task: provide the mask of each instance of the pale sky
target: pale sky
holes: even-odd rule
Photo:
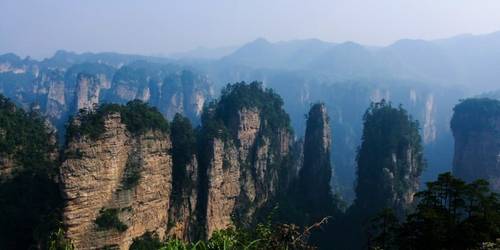
[[[23,56],[30,55],[38,58],[52,55],[58,48],[78,52],[97,52],[108,51],[143,54],[164,54],[192,49],[199,46],[211,48],[238,45],[263,37],[271,41],[314,38],[334,42],[352,41],[368,45],[386,45],[403,38],[430,39],[442,38],[464,33],[481,34],[500,30],[500,0],[245,0],[57,0],[0,0],[0,53],[13,52]]]

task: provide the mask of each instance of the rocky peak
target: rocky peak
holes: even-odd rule
[[[453,173],[458,177],[468,182],[481,178],[489,181],[493,190],[500,191],[500,174],[498,170],[500,166],[500,101],[491,99],[468,99],[455,106],[454,113],[451,123],[451,127],[455,141],[455,150],[453,164]]]
[[[302,198],[304,203],[312,215],[313,219],[321,219],[318,217],[328,215],[328,210],[334,204],[327,204],[333,201],[330,184],[332,170],[330,161],[331,143],[331,131],[329,123],[329,118],[324,104],[319,103],[312,106],[308,114],[306,131],[304,139],[303,152],[303,164],[299,174],[299,189],[302,194]]]
[[[357,161],[358,165],[357,173],[356,198],[354,206],[361,213],[367,216],[371,216],[388,207],[393,208],[398,214],[402,214],[405,209],[413,203],[413,196],[418,190],[419,178],[424,166],[422,147],[417,122],[412,120],[406,111],[401,107],[395,108],[389,103],[383,102],[372,104],[365,114],[362,143],[358,151]]]
[[[264,206],[272,201],[279,189],[287,179],[281,179],[283,172],[293,172],[293,167],[285,164],[291,145],[293,136],[288,127],[289,120],[280,103],[280,99],[268,90],[264,90],[258,83],[239,83],[229,86],[224,90],[219,102],[206,109],[208,119],[203,119],[203,125],[206,133],[215,135],[206,142],[208,153],[206,166],[207,190],[206,211],[205,216],[206,224],[206,235],[210,236],[215,230],[223,229],[233,224],[233,218],[242,224],[250,223]],[[271,107],[262,106],[277,103],[279,104]],[[277,120],[279,116],[283,116],[283,120]]]

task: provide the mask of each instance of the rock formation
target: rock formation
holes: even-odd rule
[[[83,73],[79,73],[77,77],[76,83],[75,100],[75,108],[74,106],[75,112],[81,109],[90,109],[99,103],[99,99],[100,93],[101,88],[100,79],[93,75]]]
[[[422,147],[417,122],[412,120],[403,108],[393,108],[390,103],[383,102],[372,105],[365,114],[362,144],[359,149],[357,158],[358,168],[358,177],[356,189],[356,198],[354,206],[361,213],[368,217],[373,215],[385,208],[392,208],[400,215],[412,204],[414,194],[418,191],[420,175],[424,166]]]
[[[208,237],[216,230],[222,229],[234,224],[235,221],[242,224],[252,223],[259,211],[274,199],[280,189],[286,186],[287,177],[293,170],[288,160],[293,136],[288,128],[289,122],[288,117],[280,105],[265,109],[263,105],[272,105],[272,101],[279,101],[272,93],[264,91],[257,82],[249,85],[243,84],[234,84],[224,91],[220,101],[214,109],[206,111],[208,116],[212,116],[210,121],[204,120],[205,132],[212,133],[219,134],[207,140],[208,149],[206,162],[206,187],[207,191],[205,216],[206,224],[206,233]],[[208,128],[215,129],[209,132]],[[210,126],[215,124],[215,128]]]
[[[454,108],[454,114],[452,119],[451,126],[455,140],[455,147],[453,165],[453,173],[458,177],[468,182],[481,178],[489,181],[493,190],[500,191],[500,101],[491,99],[469,99],[463,101]]]
[[[163,239],[167,225],[171,185],[172,160],[169,151],[171,144],[167,133],[156,131],[150,131],[137,135],[131,134],[121,119],[120,114],[110,113],[104,119],[104,133],[94,140],[86,136],[71,138],[65,153],[67,158],[63,163],[61,169],[61,178],[64,196],[67,201],[67,205],[64,209],[64,220],[67,227],[67,237],[72,240],[77,249],[89,249],[100,248],[108,246],[127,250],[133,239],[142,235],[147,232],[155,232]],[[97,224],[97,220],[106,211],[114,211],[114,217],[107,219],[112,221],[117,219],[125,226],[114,228],[110,225],[101,226]]]
[[[301,193],[301,198],[304,208],[311,216],[310,220],[315,221],[319,219],[323,216],[331,215],[333,207],[333,199],[330,183],[332,172],[330,159],[331,145],[331,132],[328,115],[324,104],[314,104],[308,114],[307,125],[304,140],[303,151],[303,164],[299,174],[299,185],[297,191]]]
[[[238,224],[247,225],[253,223],[261,212],[274,202],[279,190],[284,190],[296,175],[296,168],[290,160],[293,138],[287,114],[283,110],[281,100],[271,92],[263,90],[259,83],[252,84],[236,84],[226,91],[213,109],[207,108],[206,113],[210,118],[203,121],[201,136],[204,146],[196,149],[196,135],[188,119],[177,114],[171,124],[171,134],[154,130],[144,130],[137,124],[152,124],[158,127],[159,119],[165,121],[155,109],[148,109],[140,102],[129,103],[125,106],[109,105],[81,113],[69,128],[68,133],[70,137],[64,154],[66,158],[61,167],[61,180],[67,205],[64,210],[64,218],[68,236],[78,249],[89,249],[110,246],[126,249],[134,239],[148,232],[156,232],[162,239],[166,236],[187,240],[210,237],[214,231]],[[241,103],[238,95],[253,96],[251,103]],[[101,225],[104,215],[108,216],[107,220],[112,222],[109,227]],[[271,109],[262,105],[272,105]],[[101,120],[103,128],[98,127]]]

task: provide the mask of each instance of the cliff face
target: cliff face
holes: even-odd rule
[[[159,87],[160,92],[157,98],[157,106],[160,107],[160,110],[167,118],[172,119],[177,112],[183,114],[192,120],[197,121],[200,117],[205,102],[213,96],[212,86],[207,78],[203,76],[195,74],[192,72],[184,70],[178,73],[172,74],[166,77],[163,81],[161,87]]]
[[[141,65],[138,63],[126,66],[117,71],[106,99],[115,102],[124,103],[133,99],[137,99],[148,102],[152,105],[157,107],[168,119],[172,119],[176,113],[180,113],[197,122],[199,120],[201,112],[206,100],[211,99],[213,95],[211,84],[207,78],[187,70],[182,70],[162,65],[150,64]]]
[[[291,135],[283,130],[275,131],[278,139],[275,145],[271,143],[272,138],[261,133],[261,126],[266,120],[262,121],[260,110],[253,108],[243,108],[236,114],[236,136],[234,140],[228,139],[214,139],[211,145],[211,153],[208,168],[208,196],[206,218],[207,222],[206,233],[209,237],[216,230],[227,228],[235,220],[241,223],[251,223],[256,213],[275,196],[279,187],[280,163],[287,156],[291,146],[290,141]]]
[[[121,121],[120,114],[112,113],[105,118],[105,132],[95,140],[86,137],[74,138],[70,141],[66,150],[67,159],[62,163],[61,172],[62,190],[67,203],[64,209],[64,220],[67,227],[67,237],[72,240],[76,248],[81,249],[101,248],[107,246],[112,246],[127,250],[133,239],[142,235],[146,232],[156,232],[160,237],[164,237],[167,225],[171,186],[171,176],[172,166],[171,157],[168,153],[171,145],[168,135],[157,131],[150,131],[137,135],[132,135]],[[127,229],[101,226],[96,223],[101,214],[106,211],[115,211],[115,216]]]
[[[260,210],[266,207],[276,196],[279,190],[286,186],[288,181],[287,175],[293,175],[295,170],[288,160],[293,138],[291,131],[285,125],[289,117],[284,118],[284,124],[274,124],[275,117],[270,116],[268,112],[274,112],[277,116],[285,114],[280,105],[266,110],[260,105],[260,101],[273,96],[259,87],[255,82],[249,85],[234,84],[223,95],[215,110],[206,112],[213,112],[215,123],[219,122],[225,124],[214,131],[217,132],[226,131],[224,135],[214,137],[207,142],[209,149],[206,170],[207,186],[206,211],[204,216],[206,221],[206,234],[209,238],[214,231],[226,228],[236,222],[243,224],[252,223]],[[247,94],[256,94],[247,105],[231,105],[233,101],[247,98]],[[256,93],[246,92],[246,87],[255,88]]]
[[[498,170],[500,166],[500,101],[488,99],[470,99],[462,102],[455,107],[451,126],[455,140],[455,146],[453,166],[453,173],[458,177],[469,182],[480,178],[488,180],[493,190],[500,191],[500,173]]]
[[[101,81],[102,77],[100,78],[94,75],[85,74],[80,72],[77,77],[76,83],[75,100],[74,113],[81,109],[91,109],[95,105],[99,103],[99,99],[101,88]]]

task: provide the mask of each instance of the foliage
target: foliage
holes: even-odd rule
[[[437,181],[427,183],[427,189],[417,194],[418,204],[415,212],[407,216],[405,221],[389,228],[385,232],[396,236],[390,241],[385,241],[386,249],[467,249],[475,249],[486,248],[500,238],[500,202],[497,194],[490,190],[488,182],[479,180],[468,184],[448,173],[444,173],[439,176]],[[375,242],[375,246],[383,247]]]
[[[328,126],[329,118],[326,114],[326,121],[323,121],[324,104],[318,103],[312,106],[307,118],[307,124],[303,148],[303,166],[299,172],[299,178],[298,187],[296,192],[300,197],[300,201],[295,205],[302,208],[305,217],[311,217],[311,220],[306,223],[317,220],[326,216],[336,214],[336,209],[330,183],[332,170],[330,156],[330,141],[326,142],[329,145],[323,145],[325,142],[323,131],[327,130],[329,134],[330,127]]]
[[[477,132],[487,129],[491,129],[495,125],[491,121],[491,119],[495,119],[496,117],[500,117],[500,101],[492,99],[484,98],[471,98],[460,102],[459,104],[454,107],[454,114],[451,121],[451,127],[454,131],[457,130],[463,131],[464,133]]]
[[[256,109],[260,114],[262,130],[263,134],[272,138],[279,129],[285,129],[292,133],[290,118],[283,108],[283,99],[271,89],[264,89],[261,82],[253,82],[247,85],[244,81],[239,83],[229,84],[222,90],[219,100],[214,100],[205,108],[202,118],[203,125],[209,137],[217,137],[221,138],[230,134],[235,135],[237,129],[234,125],[236,121],[238,112],[243,108],[252,109]]]
[[[173,167],[173,194],[177,195],[181,193],[182,189],[188,182],[186,170],[186,165],[189,164],[196,152],[196,134],[189,120],[178,113],[174,117],[174,118],[171,124],[172,155]]]
[[[128,226],[123,223],[119,218],[118,216],[119,210],[114,208],[104,209],[104,208],[99,211],[99,216],[96,218],[95,223],[100,230],[108,230],[115,229],[119,231],[119,232],[123,232],[127,230]]]
[[[59,218],[62,205],[58,184],[54,180],[58,171],[56,162],[49,157],[55,150],[51,134],[45,124],[44,119],[35,112],[27,112],[17,107],[6,98],[0,95],[0,159],[13,160],[13,172],[8,176],[0,176],[0,249],[27,249],[33,246],[46,246],[48,238],[51,232],[56,229],[56,222]]]
[[[63,229],[59,228],[58,230],[52,233],[50,237],[48,246],[48,250],[73,250],[75,249],[73,245],[70,240],[65,237],[65,233]]]
[[[127,190],[132,188],[136,186],[138,183],[141,177],[140,167],[142,167],[138,163],[133,161],[129,155],[125,168],[124,175],[124,176],[122,180],[122,187]]]
[[[0,95],[0,156],[12,155],[18,164],[25,168],[29,168],[34,171],[39,170],[43,172],[49,171],[52,163],[47,154],[55,150],[55,145],[50,143],[52,134],[46,126],[43,118],[36,112],[26,112],[22,109],[18,108],[8,99]]]
[[[134,239],[132,244],[129,249],[130,250],[147,250],[160,249],[163,245],[159,238],[157,234],[153,234],[150,232],[146,232],[145,234],[138,238]]]
[[[147,233],[134,241],[130,249],[133,250],[153,249],[170,250],[238,250],[242,249],[255,250],[276,249],[280,250],[291,249],[315,249],[306,243],[311,230],[321,226],[324,221],[303,229],[295,225],[289,224],[277,224],[273,225],[269,223],[262,224],[258,224],[253,230],[240,228],[230,228],[214,232],[212,236],[209,240],[188,243],[175,239],[170,239],[165,242],[161,242],[157,236],[150,233]]]
[[[233,115],[243,108],[255,108],[261,112],[261,118],[266,121],[264,130],[266,135],[270,136],[280,128],[284,128],[291,131],[290,118],[283,108],[283,99],[271,89],[264,89],[261,82],[253,82],[247,85],[244,81],[239,83],[229,84],[221,91],[221,96],[216,109],[216,117],[220,118],[226,124],[231,124],[231,119],[234,119]]]
[[[105,131],[104,124],[105,116],[111,113],[119,113],[122,121],[130,132],[136,135],[143,133],[149,130],[158,130],[164,132],[168,132],[169,128],[168,122],[164,118],[160,112],[155,107],[151,107],[147,104],[139,100],[132,100],[125,105],[109,104],[102,104],[94,110],[80,110],[78,117],[80,125],[71,122],[67,129],[67,138],[72,138],[76,136],[84,136],[86,135],[93,139],[97,139]]]
[[[421,173],[425,165],[423,158],[422,148],[418,122],[413,120],[402,107],[395,108],[389,103],[383,101],[379,103],[372,103],[364,116],[364,125],[361,145],[358,150],[357,161],[357,172],[356,199],[355,203],[361,210],[365,210],[366,214],[371,216],[385,208],[394,206],[392,197],[393,193],[400,196],[407,191],[411,182],[416,180]],[[408,152],[411,152],[411,158],[415,162],[407,162]],[[389,181],[387,178],[387,171],[393,175]],[[390,180],[394,185],[386,185]],[[396,211],[400,213],[403,211]]]

